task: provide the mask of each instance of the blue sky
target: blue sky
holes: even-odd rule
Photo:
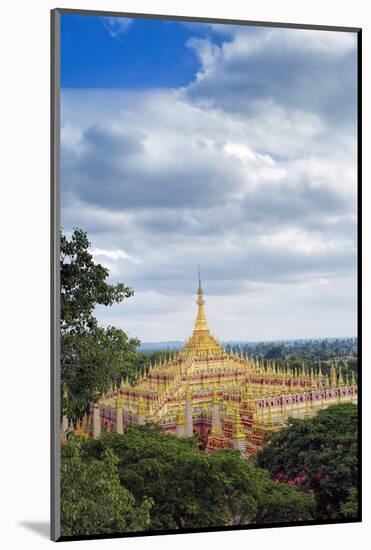
[[[84,88],[120,88],[139,89],[184,86],[194,79],[201,65],[198,56],[187,47],[187,42],[191,37],[210,35],[208,27],[197,25],[191,25],[181,22],[144,19],[136,19],[101,17],[81,15],[64,14],[61,18],[61,79],[63,87]],[[222,37],[214,37],[217,43],[221,43]]]
[[[201,264],[207,301],[206,309],[211,329],[220,339],[263,340],[347,336],[356,335],[356,35],[351,33],[242,26],[195,24],[155,20],[116,19],[68,14],[62,16],[62,228],[69,234],[75,226],[87,230],[95,259],[110,268],[111,281],[121,281],[135,288],[135,298],[113,307],[96,310],[101,324],[112,324],[145,341],[185,339],[192,330],[195,315],[194,294],[197,283],[197,264]]]

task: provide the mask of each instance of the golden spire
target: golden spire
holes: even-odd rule
[[[145,411],[145,404],[142,396],[140,396],[138,402],[137,413],[138,415],[142,415]]]
[[[63,385],[63,397],[66,399],[68,399],[68,390],[66,382],[64,382]]]
[[[330,383],[332,388],[336,387],[337,385],[337,374],[336,370],[335,363],[333,360],[332,363],[330,373]]]
[[[343,368],[339,367],[338,384],[340,386],[344,386],[344,381],[342,375],[342,369]]]
[[[315,374],[313,368],[310,369],[310,374],[311,386],[312,388],[316,388],[317,386],[316,380],[315,378]]]
[[[210,333],[208,327],[204,309],[205,300],[204,300],[201,282],[201,275],[199,269],[198,276],[198,282],[197,299],[196,301],[198,308],[193,334],[189,339],[186,345],[186,349],[192,350],[206,355],[212,353],[222,353],[223,350],[218,342]]]
[[[239,439],[244,440],[245,438],[245,434],[243,426],[241,420],[240,413],[238,405],[235,408],[233,415],[233,435],[234,439]]]
[[[203,296],[203,292],[201,284],[201,278],[200,269],[198,273],[199,277],[199,283],[197,293],[197,300],[196,302],[198,306],[198,311],[195,326],[195,331],[208,330],[208,328],[203,305],[204,306],[205,302]]]

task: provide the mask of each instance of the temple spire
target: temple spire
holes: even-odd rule
[[[196,319],[192,336],[187,340],[186,348],[206,354],[222,353],[222,348],[215,338],[210,334],[205,314],[204,307],[205,302],[202,287],[200,266],[198,266],[198,281],[197,298],[196,303],[198,307]]]
[[[198,306],[198,311],[195,326],[195,331],[208,331],[208,328],[204,310],[205,301],[203,297],[203,292],[201,282],[201,272],[199,266],[198,274],[199,278],[199,282],[197,294],[197,300],[196,302]]]

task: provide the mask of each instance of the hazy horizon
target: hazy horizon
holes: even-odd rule
[[[260,340],[245,340],[241,339],[235,340],[219,340],[220,344],[236,343],[237,344],[242,343],[246,344],[267,343],[291,342],[302,341],[308,341],[315,340],[313,341],[328,340],[346,340],[357,339],[357,336],[346,336],[330,337],[322,337],[301,338],[297,338],[274,340],[266,339]],[[144,341],[140,343],[140,345],[153,344],[179,343],[183,344],[182,340],[166,340],[162,341]]]

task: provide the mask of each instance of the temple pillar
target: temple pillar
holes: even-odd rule
[[[100,409],[98,404],[94,404],[93,407],[93,436],[94,438],[98,438],[100,436],[101,432],[101,424],[100,413]]]
[[[246,450],[246,437],[244,429],[241,420],[239,409],[238,405],[234,411],[233,420],[233,444],[234,448],[238,449],[243,456]]]
[[[221,432],[221,428],[220,411],[218,402],[214,399],[213,400],[211,412],[212,418],[212,433],[219,433]]]
[[[116,407],[116,432],[119,434],[123,434],[123,413],[122,409],[118,404]]]
[[[138,402],[137,415],[137,421],[138,425],[144,425],[145,423],[145,406],[144,401],[142,396],[141,395]]]
[[[236,439],[234,441],[234,448],[238,450],[239,450],[242,455],[245,453],[246,449],[246,441],[245,436],[242,440],[242,438]]]
[[[179,437],[185,437],[185,425],[183,424],[177,424],[176,427],[176,436]]]
[[[186,435],[186,430],[185,415],[183,411],[182,412],[181,407],[178,407],[178,412],[176,420],[176,435],[179,437],[185,437]]]
[[[185,404],[185,425],[186,437],[192,437],[193,435],[193,428],[192,407],[192,400],[191,398],[187,398]]]

